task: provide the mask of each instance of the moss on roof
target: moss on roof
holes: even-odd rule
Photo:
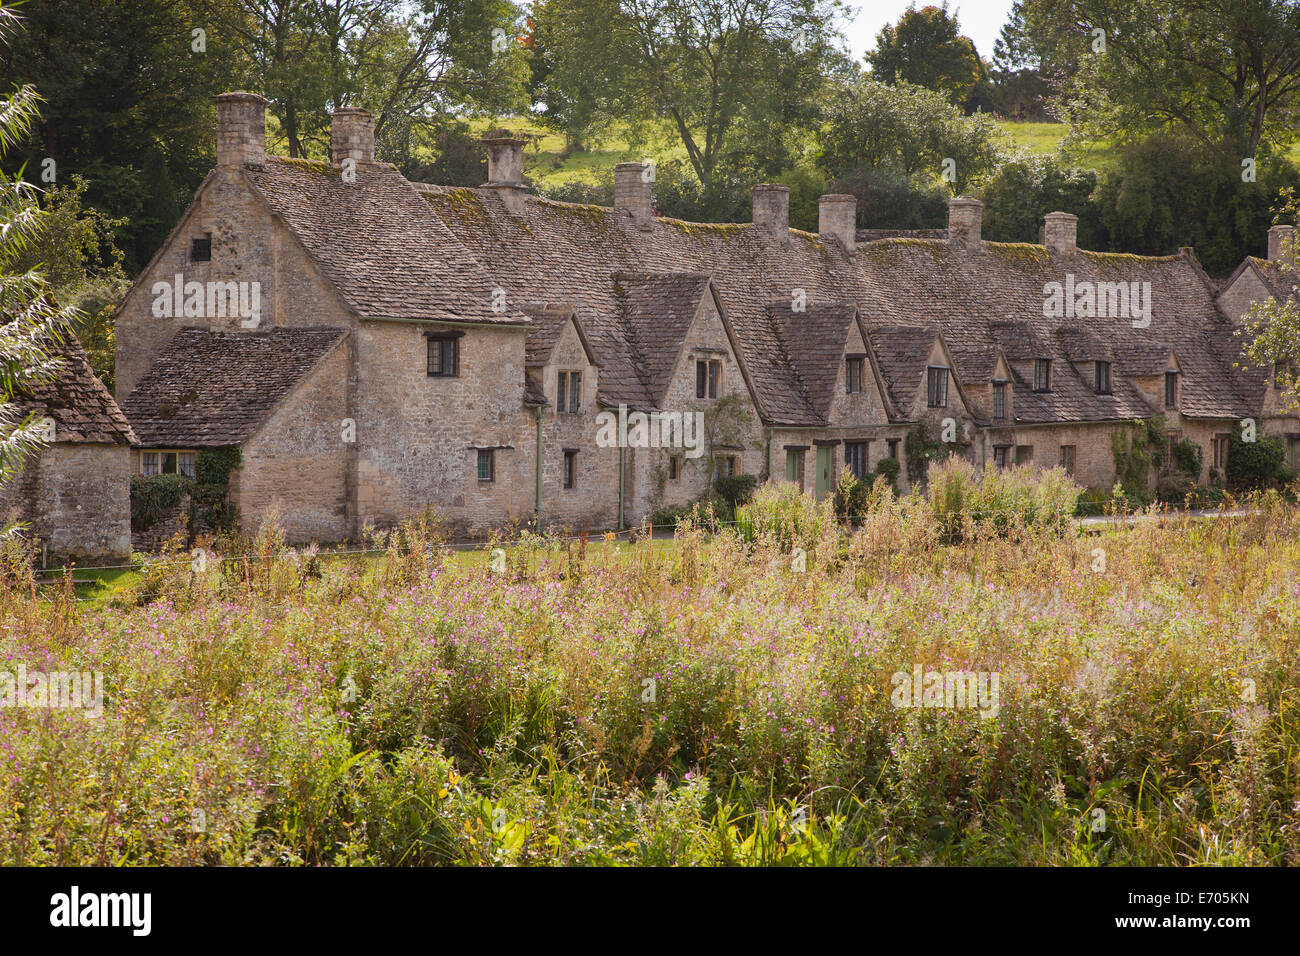
[[[323,175],[327,175],[340,179],[342,170],[340,166],[335,166],[328,162],[298,158],[276,157],[282,162],[303,170]]]
[[[659,221],[679,229],[689,236],[701,242],[709,237],[732,238],[739,236],[745,230],[752,228],[752,224],[716,223],[695,223],[660,216]]]

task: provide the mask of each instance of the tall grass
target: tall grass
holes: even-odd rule
[[[1300,861],[1300,665],[1294,648],[1300,628],[1300,515],[1274,494],[1244,516],[1200,523],[1180,516],[1085,536],[1055,521],[1070,495],[1049,480],[1031,496],[1036,518],[999,523],[993,501],[1025,501],[1022,486],[952,472],[924,498],[881,497],[852,533],[843,533],[824,509],[779,488],[759,490],[740,532],[682,526],[675,545],[585,546],[538,536],[498,541],[508,560],[467,565],[443,545],[430,519],[379,537],[383,558],[330,560],[290,549],[273,526],[248,543],[251,557],[175,567],[113,606],[78,604],[69,587],[40,592],[12,578],[0,591],[0,670],[102,669],[108,686],[103,716],[0,707],[0,860],[23,864],[727,864],[1293,864]],[[894,707],[891,676],[916,669],[998,671],[1002,698],[995,718],[960,709]],[[935,508],[970,530],[952,541]]]

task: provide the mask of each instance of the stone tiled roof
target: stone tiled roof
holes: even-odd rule
[[[66,333],[66,340],[48,351],[60,362],[56,376],[52,380],[18,391],[13,402],[22,417],[32,414],[52,419],[55,424],[54,438],[56,442],[110,444],[133,444],[135,436],[127,419],[108,390],[92,372],[82,344],[70,333]]]
[[[599,365],[573,304],[541,303],[520,303],[519,308],[530,320],[525,346],[526,365],[533,366],[543,365],[548,362],[566,324],[572,317],[578,335],[593,364]]]
[[[765,422],[777,425],[822,425],[825,419],[770,304],[789,301],[800,289],[808,302],[854,304],[868,330],[914,330],[868,336],[887,350],[876,359],[896,405],[908,407],[911,398],[896,393],[919,385],[925,356],[907,353],[909,347],[928,349],[924,328],[958,349],[953,358],[959,379],[970,385],[998,346],[1012,362],[1041,357],[1053,360],[1053,391],[1027,398],[1029,388],[1017,388],[1016,418],[1025,422],[1100,421],[1151,415],[1152,409],[1120,372],[1117,357],[1163,342],[1174,346],[1183,366],[1181,410],[1191,416],[1233,418],[1248,412],[1247,379],[1231,369],[1236,348],[1231,325],[1214,303],[1215,290],[1189,251],[1163,258],[1081,252],[1053,257],[1041,245],[988,243],[966,252],[941,239],[889,239],[860,244],[851,255],[838,243],[793,229],[780,241],[748,225],[691,224],[659,217],[644,231],[618,219],[612,210],[523,196],[517,209],[509,209],[493,190],[422,186],[419,195],[480,265],[507,290],[511,301],[542,301],[560,294],[573,301],[603,367],[600,392],[602,402],[653,405],[657,363],[675,358],[679,344],[656,333],[656,346],[670,349],[670,359],[647,355],[644,313],[615,278],[618,274],[707,274],[729,320]],[[1134,329],[1130,318],[1051,318],[1044,316],[1044,284],[1064,281],[1068,273],[1078,281],[1151,283],[1153,309],[1150,326]],[[1079,353],[1101,350],[1117,361],[1113,395],[1097,395],[1072,363],[1090,361]],[[670,318],[662,328],[680,328],[680,320]],[[642,314],[634,330],[627,323]]]
[[[196,328],[185,328],[178,331],[122,406],[142,446],[193,448],[240,445],[250,437],[289,391],[341,341],[347,331],[335,328],[280,329],[254,332],[212,332]]]
[[[337,166],[269,157],[263,167],[246,167],[245,175],[272,208],[288,225],[352,309],[362,316],[408,318],[496,324],[528,322],[525,316],[510,304],[500,309],[496,283],[398,172],[385,164],[358,165],[354,183],[344,183]]]
[[[929,355],[938,334],[933,330],[918,326],[874,326],[869,331],[869,339],[872,350],[875,354],[891,400],[895,408],[901,412],[910,408],[915,400],[928,364]]]
[[[825,420],[829,415],[850,330],[857,317],[857,307],[851,303],[805,304],[801,311],[795,311],[794,304],[789,299],[769,305],[768,313],[807,400],[818,416]]]
[[[709,286],[709,275],[700,273],[668,273],[616,272],[612,277],[622,326],[637,357],[636,368],[651,407],[661,408],[683,342]]]

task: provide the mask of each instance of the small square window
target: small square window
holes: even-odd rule
[[[889,458],[896,460],[899,458],[899,451],[900,439],[896,438],[891,438],[887,440]]]
[[[142,473],[147,476],[157,475],[160,474],[160,457],[158,452],[142,452]]]
[[[683,460],[682,456],[674,455],[669,458],[668,469],[668,476],[669,480],[677,480],[681,477]]]
[[[211,260],[211,241],[210,237],[192,239],[191,256],[192,262],[207,262]]]
[[[179,474],[191,478],[195,478],[196,468],[196,453],[192,452],[179,452],[177,455],[177,470]]]
[[[427,376],[432,377],[453,377],[458,375],[458,338],[429,335],[427,341]]]
[[[1062,445],[1059,451],[1059,466],[1065,470],[1067,474],[1074,474],[1076,457],[1076,446],[1072,445]]]
[[[1007,467],[1008,457],[1010,446],[995,446],[993,450],[994,452],[994,463],[997,468],[1001,469]]]
[[[575,487],[576,479],[576,462],[577,452],[572,450],[568,450],[564,452],[563,488],[567,489],[571,489]]]
[[[480,482],[492,482],[494,479],[494,450],[490,449],[479,449],[477,452],[477,477]]]

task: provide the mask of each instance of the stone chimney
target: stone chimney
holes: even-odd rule
[[[1288,225],[1273,225],[1268,232],[1268,260],[1273,261],[1294,260],[1296,227]]]
[[[257,94],[240,91],[223,93],[214,97],[217,105],[217,159],[219,167],[235,167],[245,164],[263,165],[265,161],[265,110],[268,100]]]
[[[1077,229],[1078,217],[1072,214],[1056,211],[1047,214],[1044,218],[1043,244],[1053,256],[1074,254],[1077,250]]]
[[[481,139],[480,143],[488,148],[488,181],[485,186],[523,189],[523,150],[526,140],[511,136],[495,136]]]
[[[848,194],[824,194],[819,199],[819,234],[824,238],[836,237],[850,254],[854,251],[856,234],[856,197]]]
[[[653,183],[648,172],[651,168],[639,163],[618,163],[615,168],[615,184],[614,207],[616,219],[629,218],[636,227],[644,231],[651,230],[653,215],[652,197]]]
[[[783,241],[788,240],[789,220],[789,188],[783,185],[771,184],[759,184],[752,188],[752,220],[756,230],[765,235]]]
[[[952,198],[949,202],[949,218],[948,235],[950,244],[964,251],[978,251],[982,245],[981,235],[983,203],[970,197],[960,196]]]
[[[523,149],[526,139],[508,135],[483,137],[479,142],[488,148],[488,180],[484,187],[493,189],[503,202],[510,213],[519,215],[523,210],[525,187],[523,180]]]
[[[359,108],[339,108],[332,115],[331,138],[331,162],[335,165],[341,165],[345,159],[351,159],[356,163],[373,163],[375,148],[373,116],[370,111]]]

